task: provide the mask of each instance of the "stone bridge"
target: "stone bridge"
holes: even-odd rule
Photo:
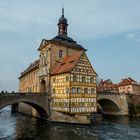
[[[5,107],[11,105],[12,105],[12,110],[17,111],[18,111],[18,104],[21,103],[25,103],[31,106],[36,110],[39,115],[39,117],[45,119],[49,118],[49,107],[48,96],[47,94],[39,93],[0,93],[0,110]]]
[[[98,110],[102,110],[104,114],[113,115],[128,115],[129,113],[128,103],[127,98],[127,94],[117,93],[112,93],[104,92],[102,93],[97,93],[97,94]]]
[[[140,115],[140,94],[138,95],[129,94],[115,93],[109,93],[105,92],[103,93],[97,93],[97,98],[98,110],[102,110],[104,114],[113,115],[127,115],[131,114],[136,116],[137,114]],[[50,118],[50,105],[49,101],[48,94],[38,93],[0,93],[0,110],[5,107],[11,105],[12,105],[12,110],[17,111],[19,110],[19,103],[24,103],[29,105],[34,108],[37,112],[39,116],[39,118],[47,119]]]

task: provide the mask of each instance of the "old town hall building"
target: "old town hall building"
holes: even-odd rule
[[[19,78],[19,91],[24,93],[29,92],[36,94],[40,92],[49,94],[50,100],[50,110],[56,115],[52,115],[52,120],[57,120],[61,115],[61,120],[65,121],[69,115],[76,116],[73,120],[73,122],[77,122],[74,120],[80,116],[88,116],[92,113],[96,112],[96,77],[97,75],[92,66],[85,52],[88,51],[71,38],[68,35],[67,31],[68,25],[67,20],[64,16],[64,9],[62,9],[62,15],[59,20],[58,25],[58,35],[50,40],[43,39],[38,49],[39,53],[40,51],[39,59],[34,62],[23,72],[21,74]],[[35,110],[32,109],[32,114],[35,115]],[[21,111],[26,112],[22,107]]]

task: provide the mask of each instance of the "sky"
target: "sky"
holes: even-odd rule
[[[95,70],[101,79],[112,79],[113,83],[118,83],[122,78],[131,77],[136,80],[140,82],[140,13],[140,0],[71,0],[5,0],[0,0],[0,90],[4,90],[11,91],[13,90],[18,91],[18,78],[21,72],[27,68],[30,63],[39,58],[39,53],[37,50],[40,44],[42,39],[50,39],[57,35],[58,31],[57,23],[61,15],[62,5],[65,9],[65,17],[67,18],[69,26],[68,27],[68,36],[72,37],[76,41],[87,49],[88,49],[87,54]]]

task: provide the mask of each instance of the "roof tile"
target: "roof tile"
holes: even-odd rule
[[[53,70],[52,75],[56,75],[57,74],[69,72],[73,69],[80,57],[83,52],[84,51],[81,51],[77,52],[64,58],[61,64],[60,64],[56,67],[57,68]]]

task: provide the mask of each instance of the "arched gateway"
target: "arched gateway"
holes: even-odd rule
[[[37,112],[39,116],[39,118],[46,119],[49,117],[48,101],[48,96],[43,94],[37,94],[39,93],[33,94],[26,93],[26,94],[21,93],[23,94],[19,93],[21,94],[13,93],[3,93],[5,94],[0,94],[0,109],[4,108],[5,107],[11,105],[15,106],[15,108],[19,108],[17,107],[20,102],[25,103],[33,107]]]

